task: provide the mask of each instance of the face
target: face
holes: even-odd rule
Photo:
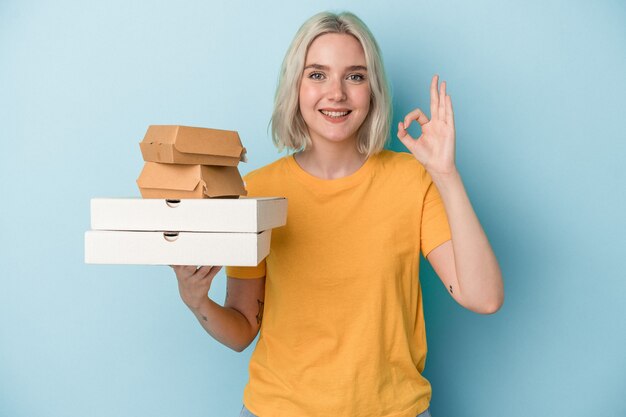
[[[360,43],[355,37],[345,34],[324,34],[315,39],[310,46],[306,57],[299,95],[299,104],[301,113],[308,127],[311,138],[314,144],[320,141],[337,142],[351,141],[356,144],[358,130],[368,114],[370,105],[370,89],[364,52]]]

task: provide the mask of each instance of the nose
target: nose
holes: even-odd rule
[[[329,83],[329,87],[328,96],[329,99],[335,101],[342,101],[346,99],[346,95],[343,80],[339,79],[335,79]]]

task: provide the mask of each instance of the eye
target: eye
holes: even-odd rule
[[[315,80],[322,80],[324,76],[322,73],[318,72],[313,72],[308,75],[308,78]]]
[[[365,75],[357,73],[355,74],[350,74],[348,77],[349,80],[352,81],[356,82],[360,82],[365,80]]]

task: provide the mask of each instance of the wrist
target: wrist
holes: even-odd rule
[[[202,315],[206,316],[211,306],[212,301],[207,294],[203,299],[196,300],[192,303],[187,304],[187,307],[191,310],[193,314],[197,316]]]
[[[460,174],[456,167],[454,167],[450,170],[445,172],[429,172],[429,174],[437,186],[460,179]]]

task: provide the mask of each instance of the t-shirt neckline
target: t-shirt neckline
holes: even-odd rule
[[[325,179],[314,176],[302,168],[295,159],[294,153],[286,157],[288,167],[298,180],[307,186],[321,192],[331,192],[348,188],[356,185],[361,182],[372,172],[372,168],[377,158],[377,154],[369,156],[363,164],[353,173],[343,177],[332,179]]]

